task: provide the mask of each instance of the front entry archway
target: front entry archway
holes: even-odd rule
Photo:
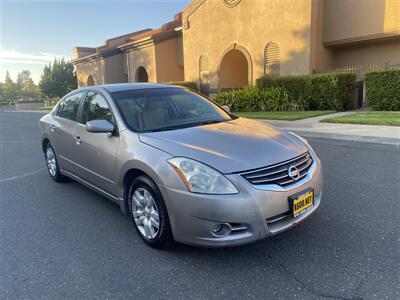
[[[242,88],[251,84],[251,62],[250,57],[247,52],[242,51],[241,48],[236,45],[227,50],[223,56],[220,63],[219,72],[219,90],[237,89]]]
[[[136,74],[136,82],[148,82],[148,74],[146,70],[143,66],[141,66],[137,69]]]

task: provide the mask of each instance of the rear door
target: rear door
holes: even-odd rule
[[[67,97],[62,100],[53,119],[54,121],[50,129],[50,141],[56,153],[60,168],[69,172],[73,171],[75,162],[75,143],[74,134],[78,124],[77,120],[79,109],[84,92],[77,92],[67,96]]]
[[[93,91],[89,91],[84,99],[80,119],[80,123],[77,127],[75,133],[75,138],[80,141],[76,145],[76,154],[78,166],[76,170],[79,177],[92,184],[116,196],[117,188],[116,189],[117,168],[117,150],[120,140],[116,123],[111,109],[105,97],[98,92]],[[116,129],[113,135],[105,133],[91,133],[86,130],[86,122],[94,120],[106,120],[114,124]]]

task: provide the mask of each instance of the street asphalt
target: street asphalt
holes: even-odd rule
[[[394,146],[321,139],[309,139],[323,162],[325,177],[324,196],[319,210],[308,220],[291,230],[263,241],[235,248],[213,249],[198,248],[177,244],[167,251],[152,250],[140,240],[129,218],[121,213],[118,206],[87,188],[75,182],[59,184],[52,181],[47,173],[41,151],[38,124],[41,113],[4,112],[0,110],[0,299],[7,299],[129,299],[220,299],[228,297],[234,299],[400,299],[400,148]]]

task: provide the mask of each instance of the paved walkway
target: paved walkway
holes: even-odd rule
[[[266,122],[280,128],[286,129],[307,137],[315,137],[335,139],[377,143],[395,145],[400,147],[400,127],[392,126],[359,125],[353,124],[319,123],[319,121],[328,117],[327,115],[307,119],[294,121],[263,120]],[[335,117],[350,114],[355,112],[341,112],[328,115],[331,117]]]

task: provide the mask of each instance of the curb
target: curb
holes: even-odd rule
[[[398,147],[400,147],[400,139],[395,138],[391,138],[371,136],[346,135],[342,134],[326,133],[315,132],[295,130],[290,130],[300,135],[305,137],[318,138],[332,139],[337,140],[350,141],[370,143],[380,144],[391,145]]]
[[[50,112],[50,109],[49,111],[43,110],[5,110],[2,112],[11,113],[37,113],[46,114]]]

